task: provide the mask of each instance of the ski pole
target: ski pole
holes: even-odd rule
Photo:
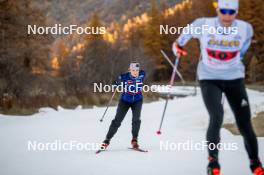
[[[161,134],[161,130],[165,114],[167,107],[168,101],[170,97],[171,93],[171,88],[174,82],[176,72],[179,62],[180,56],[177,56],[175,60],[175,65],[173,66],[173,70],[170,81],[169,86],[169,91],[167,95],[165,104],[162,115],[161,120],[158,131],[156,132],[159,136]],[[161,52],[164,53],[166,55],[163,51]]]
[[[171,61],[163,50],[161,50],[161,52],[164,57],[172,67],[173,69],[175,65],[171,62],[173,61]],[[185,85],[185,80],[184,80],[182,75],[181,74],[176,67],[176,72],[180,79],[181,79],[183,85],[184,83]]]
[[[116,88],[110,100],[109,101],[107,106],[104,112],[102,118],[101,116],[100,122],[103,122],[105,116],[107,111],[108,111],[108,109],[113,100],[114,97],[117,91],[117,88]]]

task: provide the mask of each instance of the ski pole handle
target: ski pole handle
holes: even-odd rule
[[[175,56],[180,56],[178,57],[182,56],[186,56],[187,54],[187,52],[182,48],[184,47],[182,47],[177,44],[177,42],[174,42],[172,46],[172,49]]]

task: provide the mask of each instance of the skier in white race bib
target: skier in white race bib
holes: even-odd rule
[[[251,123],[251,115],[249,102],[244,82],[245,74],[245,68],[242,62],[243,57],[250,45],[253,34],[253,29],[251,25],[244,21],[236,19],[239,7],[239,0],[218,0],[217,17],[196,19],[190,26],[185,28],[180,36],[173,44],[173,51],[176,56],[182,51],[182,47],[192,38],[198,39],[200,43],[201,55],[202,57],[198,66],[198,77],[200,84],[203,100],[210,117],[206,138],[209,144],[217,145],[220,141],[220,130],[223,122],[224,112],[222,103],[222,94],[224,93],[234,114],[238,128],[244,140],[245,146],[250,162],[250,169],[254,175],[264,175],[264,171],[258,154],[258,144],[256,136]],[[219,150],[217,148],[213,149],[208,149],[209,159],[207,170],[208,175],[220,175],[221,168],[218,159],[218,154]]]

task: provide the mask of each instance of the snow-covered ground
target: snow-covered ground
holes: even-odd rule
[[[41,109],[39,113],[29,117],[15,116],[6,116],[0,115],[0,175],[71,175],[75,174],[82,175],[143,175],[147,174],[156,175],[206,175],[205,170],[207,163],[207,151],[202,151],[172,150],[165,151],[160,149],[160,140],[164,143],[168,142],[174,144],[181,143],[185,143],[189,141],[196,143],[204,141],[208,120],[208,115],[203,104],[199,90],[197,96],[189,96],[185,98],[176,98],[170,101],[168,107],[162,131],[162,135],[158,136],[155,133],[158,127],[165,100],[144,104],[142,112],[142,125],[139,140],[141,147],[149,150],[148,153],[135,152],[127,149],[130,145],[131,135],[131,112],[128,113],[119,130],[112,141],[108,151],[96,155],[93,150],[87,150],[79,151],[75,149],[71,151],[28,151],[28,141],[34,142],[34,141],[46,143],[57,141],[63,143],[75,142],[86,143],[99,143],[103,140],[108,129],[109,125],[115,114],[116,107],[110,107],[105,120],[102,124],[99,120],[105,108],[82,109],[68,110],[60,108],[56,111],[52,109],[46,108]],[[222,138],[222,142],[229,143],[236,143],[239,149],[235,151],[221,151],[220,158],[223,175],[249,175],[248,161],[244,148],[241,136],[234,136],[226,130],[222,128],[221,132]],[[264,109],[264,93],[248,90],[253,114]],[[233,122],[232,114],[227,104],[225,104],[225,122]],[[264,139],[259,137],[260,156],[264,162]]]

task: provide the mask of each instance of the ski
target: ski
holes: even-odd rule
[[[107,150],[98,150],[94,153],[97,154],[98,154]]]
[[[139,148],[135,148],[129,147],[128,149],[135,151],[147,153],[145,152],[148,152],[148,150],[146,150]],[[98,150],[94,153],[97,154],[98,154],[107,150]]]
[[[129,147],[128,149],[136,151],[141,152],[147,153],[148,151],[149,150],[144,150],[140,148],[135,148]]]

